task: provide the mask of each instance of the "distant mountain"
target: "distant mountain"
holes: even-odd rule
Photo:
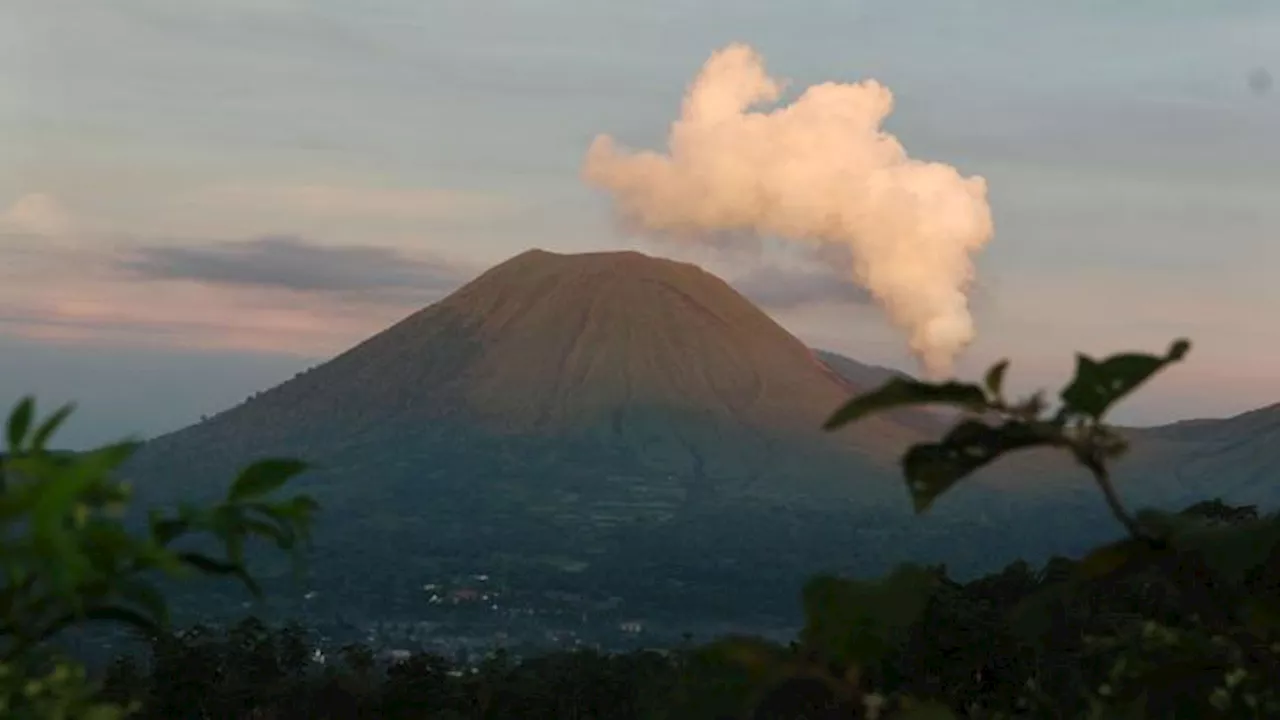
[[[1034,454],[968,483],[923,519],[912,517],[896,461],[906,446],[939,435],[943,422],[931,412],[906,411],[867,420],[838,433],[821,433],[820,424],[839,403],[895,374],[831,353],[812,351],[721,280],[695,266],[629,252],[564,255],[535,250],[521,254],[485,272],[459,290],[333,359],[208,420],[148,442],[126,470],[145,501],[219,494],[236,469],[256,458],[281,455],[305,458],[316,467],[301,482],[324,506],[316,536],[319,562],[313,582],[334,612],[416,613],[424,584],[458,573],[484,572],[530,592],[552,591],[624,598],[628,612],[723,619],[789,611],[798,582],[819,569],[876,573],[903,559],[940,560],[963,572],[1026,556],[1072,551],[1114,530],[1087,485],[1060,463]]]
[[[1158,427],[1130,430],[1132,451],[1117,467],[1117,476],[1126,479],[1125,492],[1139,502],[1166,505],[1188,504],[1209,495],[1217,495],[1235,502],[1272,507],[1280,504],[1280,403],[1224,419],[1183,421]]]
[[[820,360],[852,385],[856,387],[867,388],[874,388],[895,377],[911,377],[908,373],[895,369],[881,366],[865,364],[843,355],[830,351],[818,350],[814,352]]]
[[[850,384],[854,394],[874,389],[894,378],[913,378],[911,374],[897,369],[863,363],[832,351],[816,350],[815,356]],[[883,416],[892,419],[904,426],[917,430],[929,437],[941,435],[949,424],[958,415],[955,411],[945,408],[930,407],[888,413]]]
[[[1238,504],[1256,504],[1267,507],[1280,506],[1280,403],[1227,418],[1186,420],[1156,427],[1124,429],[1131,440],[1131,452],[1117,464],[1115,474],[1123,494],[1136,505],[1181,508],[1211,496],[1220,496]],[[1002,472],[987,473],[1007,482],[1063,488],[1087,484],[1081,470],[1054,453],[1029,453],[1011,457]],[[899,370],[865,364],[831,351],[817,351],[818,358],[853,384],[868,387],[908,374]],[[1034,473],[1034,484],[1026,479]],[[912,419],[904,419],[905,424],[912,425]],[[941,411],[936,417],[946,418]]]

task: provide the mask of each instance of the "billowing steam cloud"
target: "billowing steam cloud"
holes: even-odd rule
[[[621,150],[608,135],[597,136],[589,149],[583,173],[587,182],[612,192],[619,214],[649,232],[699,238],[745,232],[805,242],[846,244],[850,251],[849,277],[868,290],[895,323],[909,334],[910,347],[932,375],[947,374],[956,355],[976,336],[966,294],[974,273],[971,256],[992,238],[993,226],[984,178],[962,176],[952,166],[910,159],[897,139],[880,128],[893,106],[892,92],[873,80],[850,84],[826,83],[808,88],[793,104],[768,111],[752,111],[753,106],[779,101],[782,85],[767,75],[761,57],[747,45],[734,44],[713,54],[687,91],[680,118],[670,127],[669,154]]]

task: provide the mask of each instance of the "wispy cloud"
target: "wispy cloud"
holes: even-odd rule
[[[190,281],[199,283],[339,294],[386,301],[403,301],[435,299],[458,286],[473,273],[466,268],[436,259],[418,259],[391,248],[348,245],[339,246],[314,244],[293,236],[268,236],[242,241],[215,242],[197,246],[151,246],[138,248],[116,259],[116,267],[139,279]]]
[[[0,333],[51,344],[247,351],[313,357],[336,352],[405,314],[384,306],[352,307],[332,299],[306,302],[262,293],[236,294],[190,285],[166,288],[162,290],[117,284],[108,286],[78,283],[73,291],[54,296],[33,297],[0,316]]]

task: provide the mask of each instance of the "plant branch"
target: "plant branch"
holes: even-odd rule
[[[1104,463],[1093,458],[1083,457],[1081,461],[1093,476],[1111,513],[1133,538],[1141,540],[1154,540],[1142,528],[1133,516],[1129,514],[1122,504],[1111,480],[1110,474]]]

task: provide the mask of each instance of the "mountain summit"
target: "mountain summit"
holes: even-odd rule
[[[148,454],[188,458],[210,453],[300,453],[319,458],[367,441],[393,445],[435,434],[583,440],[665,464],[683,454],[683,464],[735,465],[776,442],[797,441],[826,450],[853,449],[886,467],[901,448],[921,436],[920,423],[875,418],[834,437],[818,430],[832,409],[859,389],[726,283],[696,266],[632,252],[608,252],[566,255],[532,249],[492,268],[444,299],[416,313],[330,361],[205,422],[153,441]],[[772,465],[785,454],[763,459]]]
[[[494,268],[434,307],[406,322],[417,329],[446,317],[463,318],[478,349],[458,387],[470,407],[517,431],[566,429],[607,419],[616,427],[626,424],[628,408],[655,407],[692,411],[711,417],[758,425],[817,425],[848,392],[848,387],[807,348],[721,280],[695,266],[628,252],[561,255],[532,250]]]

